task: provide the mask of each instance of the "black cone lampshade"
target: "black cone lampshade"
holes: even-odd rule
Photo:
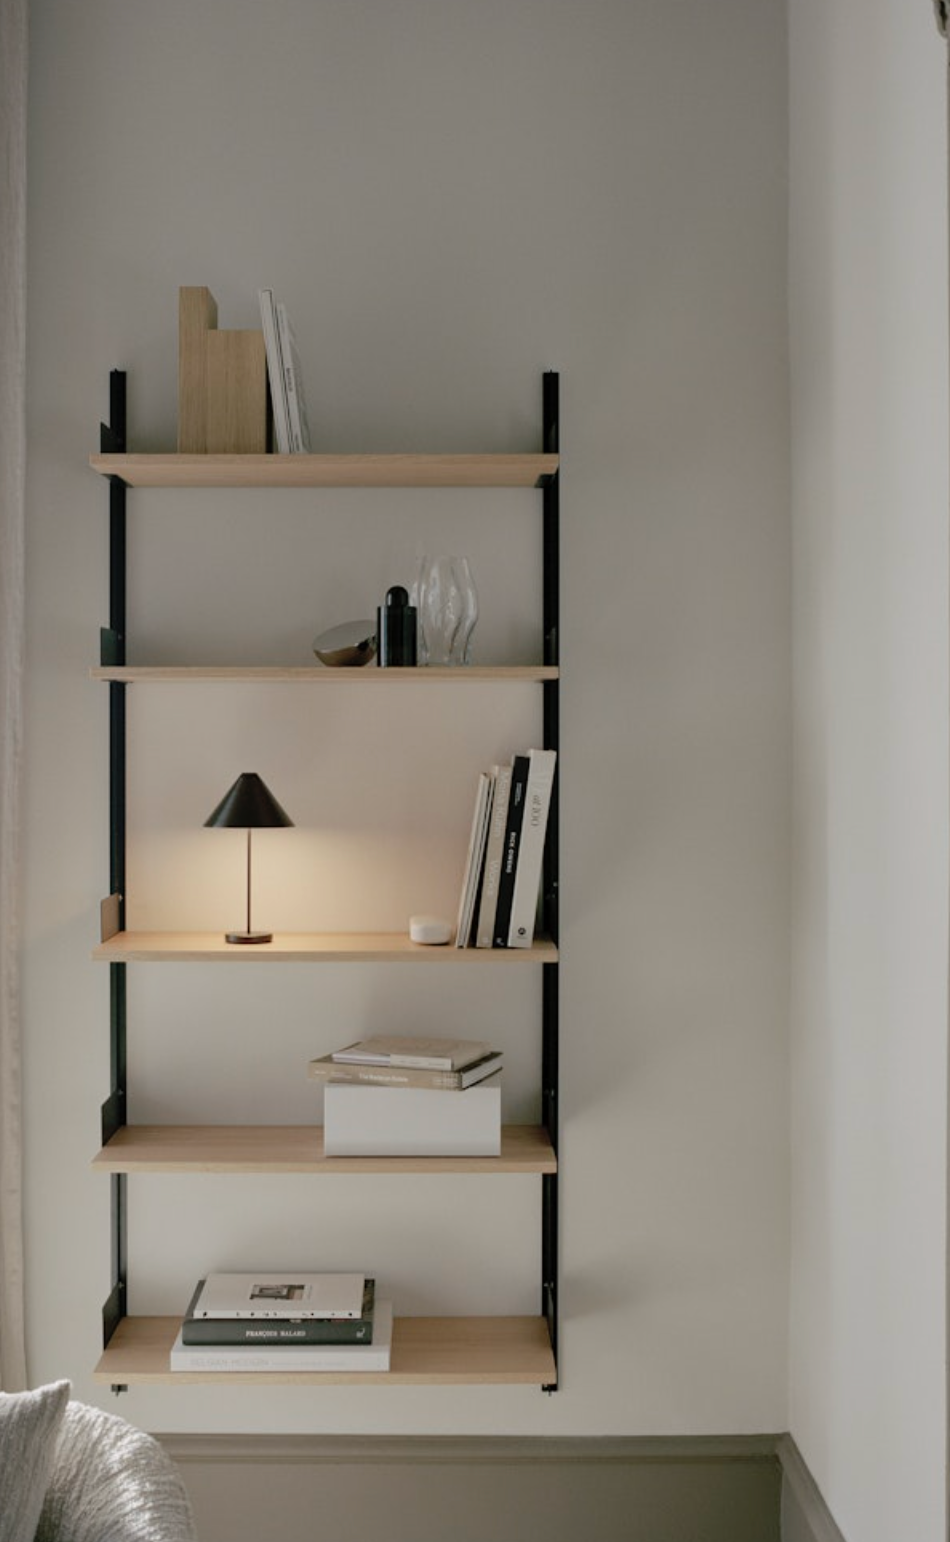
[[[265,943],[272,941],[273,933],[253,931],[251,927],[251,830],[257,828],[293,827],[293,823],[257,773],[242,773],[237,779],[205,822],[205,827],[222,828],[244,828],[247,832],[247,882],[246,931],[226,933],[228,943],[243,944]]]

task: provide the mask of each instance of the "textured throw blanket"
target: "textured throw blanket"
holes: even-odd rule
[[[118,1417],[76,1402],[66,1404],[35,1542],[197,1542],[189,1500],[177,1468],[156,1440]]]

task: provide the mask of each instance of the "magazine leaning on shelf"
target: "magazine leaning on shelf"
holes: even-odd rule
[[[272,289],[260,289],[258,293],[264,338],[272,416],[274,447],[277,453],[290,453],[290,432],[287,401],[277,326],[276,307]]]
[[[509,763],[492,767],[493,795],[485,851],[475,942],[478,948],[490,948],[493,944],[493,936],[504,847],[504,841],[513,766]]]
[[[469,843],[460,897],[455,940],[455,947],[464,948],[469,944],[477,905],[492,803],[493,781],[490,773],[481,772],[478,777],[475,802],[469,839]]]
[[[311,453],[311,438],[301,365],[293,331],[284,303],[276,301],[272,290],[265,288],[258,290],[272,410],[275,447],[278,453]]]
[[[277,303],[277,318],[281,357],[287,400],[290,431],[291,453],[309,453],[311,448],[310,430],[301,369],[294,335],[284,303]]]

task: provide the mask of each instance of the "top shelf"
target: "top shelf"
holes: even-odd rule
[[[117,478],[129,486],[163,488],[295,488],[348,487],[359,488],[540,487],[558,471],[559,455],[547,453],[520,454],[291,454],[98,454],[90,456],[91,469],[104,476]]]

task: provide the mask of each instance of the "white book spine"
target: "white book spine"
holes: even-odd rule
[[[504,849],[504,840],[512,772],[511,763],[494,767],[494,792],[485,854],[483,882],[476,933],[476,947],[491,948],[493,944],[493,932],[498,894],[498,888]]]
[[[310,440],[308,418],[304,399],[302,377],[295,341],[285,305],[279,302],[276,307],[278,332],[288,408],[290,431],[290,446],[293,453],[308,453],[310,449]]]
[[[556,751],[548,749],[531,749],[529,753],[529,767],[508,934],[508,947],[530,947],[533,940],[549,811],[555,771]]]
[[[501,1147],[501,1087],[475,1086],[449,1095],[436,1089],[399,1088],[351,1085],[328,1084],[324,1092],[324,1148],[326,1156],[499,1156]]]
[[[455,947],[466,948],[470,937],[479,878],[481,871],[490,814],[493,785],[493,779],[488,772],[480,772],[478,781],[475,807],[471,828],[466,864],[461,892],[456,930]]]

